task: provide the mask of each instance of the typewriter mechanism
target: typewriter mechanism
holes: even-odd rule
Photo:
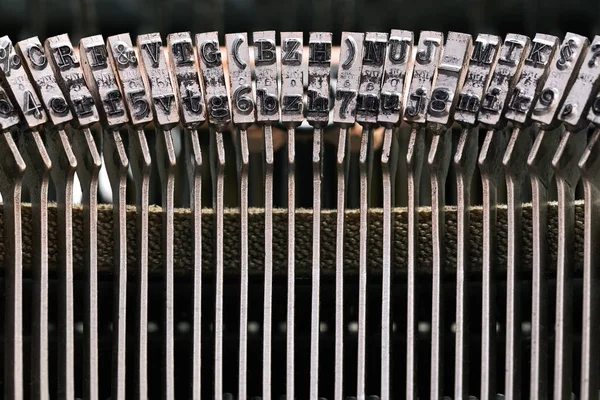
[[[38,36],[44,32],[0,36],[0,254],[1,390],[4,399],[307,399],[311,400],[468,399],[599,399],[600,388],[600,37],[573,33],[524,35],[449,31],[319,29],[231,30],[224,26],[165,34],[165,23],[138,34],[80,34],[91,30],[83,21],[69,34]],[[209,8],[203,18],[218,20],[219,8]]]

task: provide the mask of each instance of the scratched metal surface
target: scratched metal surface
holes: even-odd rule
[[[526,18],[532,10],[524,3],[522,36],[479,23],[491,9],[465,1],[447,11],[452,23],[437,22],[439,31],[418,31],[419,12],[399,31],[391,17],[365,23],[381,4],[310,2],[306,4],[269,1],[252,8],[257,20],[246,28],[221,0],[212,0],[204,11],[190,4],[189,16],[206,22],[204,32],[186,32],[184,23],[171,28],[180,8],[170,11],[159,1],[146,8],[140,26],[122,22],[123,30],[99,29],[108,10],[92,1],[78,3],[76,24],[68,34],[57,34],[39,15],[46,2],[26,2],[37,37],[25,30],[13,33],[9,23],[0,38],[0,190],[2,205],[0,324],[3,364],[0,385],[5,399],[195,398],[325,399],[462,398],[596,398],[600,389],[598,266],[600,77],[599,40],[569,32],[558,23],[544,31],[546,22],[572,15],[551,7],[540,21]],[[281,33],[271,15],[296,12]],[[584,35],[597,27],[583,18],[574,31]],[[144,5],[124,2],[112,12]],[[390,3],[387,15],[401,5]]]

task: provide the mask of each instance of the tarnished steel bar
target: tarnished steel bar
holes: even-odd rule
[[[395,190],[394,185],[396,177],[398,147],[395,136],[395,131],[402,121],[404,108],[408,94],[408,90],[414,65],[414,35],[412,31],[392,30],[387,45],[387,53],[385,58],[379,110],[377,120],[385,129],[381,160],[383,185],[383,207],[384,211],[383,232],[383,260],[381,327],[381,365],[380,398],[384,400],[390,400],[392,396],[392,335],[393,331],[392,306],[392,286],[393,250],[392,252],[394,217],[391,210],[395,205]]]
[[[119,204],[125,205],[125,187],[128,164],[118,128],[129,121],[124,102],[115,74],[108,59],[108,53],[102,36],[98,35],[80,39],[79,54],[87,84],[96,102],[104,132],[104,151],[106,167],[113,192],[113,199],[118,201],[115,211],[114,218],[118,228],[114,230],[115,245],[115,282],[116,294],[126,283],[127,267],[125,257],[126,246],[124,242],[126,233],[125,220],[119,218],[125,214],[118,214]],[[97,230],[98,174],[103,160],[99,149],[102,138],[94,138],[90,129],[84,128],[80,134],[73,138],[73,144],[78,162],[77,173],[83,187],[83,205],[87,208],[85,237],[86,241],[86,262],[89,268],[84,329],[86,338],[85,351],[84,397],[97,400],[99,395],[98,358],[98,311],[97,274],[97,248],[98,234]],[[123,197],[118,196],[122,187]]]
[[[454,399],[467,399],[469,394],[468,385],[468,349],[469,335],[467,279],[470,267],[469,262],[470,222],[468,210],[470,206],[472,180],[478,153],[478,139],[477,114],[480,109],[482,98],[489,84],[500,53],[501,39],[497,36],[480,34],[477,38],[471,55],[466,79],[458,99],[454,115],[455,121],[461,124],[462,129],[453,162],[456,173],[457,201],[457,267],[456,306],[456,329],[454,375]],[[495,232],[491,231],[495,225],[495,181],[496,173],[486,174],[490,170],[498,170],[499,163],[497,158],[499,143],[491,143],[491,137],[486,143],[493,153],[485,156],[480,167],[482,171],[484,218],[484,242],[484,260],[491,260],[492,242]],[[483,151],[489,150],[484,147]]]
[[[505,382],[504,395],[516,399],[520,398],[520,335],[521,329],[518,305],[519,293],[515,292],[515,276],[521,258],[520,251],[521,223],[521,188],[523,181],[523,166],[527,152],[522,147],[529,148],[529,132],[523,132],[518,128],[514,128],[505,149],[498,149],[508,133],[501,130],[507,125],[503,115],[510,94],[520,76],[526,54],[529,52],[530,42],[529,37],[513,34],[508,34],[500,51],[500,55],[489,86],[483,97],[478,119],[488,130],[483,149],[487,149],[485,157],[491,157],[490,150],[501,151],[502,165],[505,169],[505,178],[507,187],[508,221],[508,237],[512,244],[507,262],[507,290],[506,333]],[[487,285],[482,288],[482,293],[488,300],[492,294],[485,294],[496,288],[494,268],[497,266],[490,262],[487,266]],[[495,326],[497,316],[485,305],[481,311],[482,325]],[[493,140],[492,134],[499,141],[498,146],[487,147],[488,139]],[[486,175],[486,167],[480,163],[481,176]],[[485,331],[495,336],[495,329]],[[484,152],[480,153],[480,162],[483,162]],[[490,338],[486,342],[496,342]],[[486,260],[493,255],[488,253]]]
[[[574,201],[576,185],[581,175],[577,165],[586,144],[586,136],[566,130],[558,119],[558,113],[584,59],[589,46],[588,38],[568,33],[560,46],[556,58],[550,61],[548,76],[533,109],[532,120],[539,123],[544,130],[558,129],[558,139],[561,143],[552,143],[555,147],[547,149],[555,155],[550,161],[556,179],[558,192],[559,216],[556,299],[557,299],[554,343],[555,347],[554,368],[554,398],[569,398],[573,392],[572,381],[572,293],[572,286],[575,219]],[[539,268],[534,262],[533,275],[533,316],[539,313],[539,322],[532,317],[532,322],[546,325],[547,301],[546,265],[540,263]],[[547,231],[547,221],[541,220],[545,230]],[[548,206],[542,206],[545,214]],[[539,239],[545,242],[545,236]],[[551,171],[548,175],[548,181],[551,176]],[[544,185],[548,184],[541,178]]]
[[[205,91],[208,121],[210,125],[210,143],[211,173],[213,182],[213,206],[215,213],[214,234],[216,258],[215,256],[215,278],[214,363],[214,384],[213,393],[215,399],[223,399],[223,310],[224,296],[223,285],[224,263],[224,225],[223,221],[224,203],[225,150],[223,140],[223,132],[231,121],[231,112],[229,106],[229,100],[221,57],[217,32],[210,32],[196,35],[196,50],[202,75]]]
[[[232,101],[232,116],[237,132],[236,143],[236,156],[238,172],[240,215],[240,253],[241,257],[240,264],[240,321],[238,375],[238,398],[247,398],[247,369],[248,335],[248,204],[249,153],[247,128],[255,121],[255,104],[252,86],[252,81],[248,40],[246,33],[226,34],[226,41],[228,56],[231,60],[228,64],[230,88],[230,94]]]
[[[367,246],[369,226],[368,215],[373,158],[373,129],[376,125],[379,108],[381,85],[388,38],[388,33],[380,33],[370,32],[365,35],[362,58],[362,67],[356,106],[356,120],[362,127],[361,141],[359,155],[360,202],[359,269],[359,294],[358,327],[357,383],[357,399],[364,400],[366,392],[366,379],[367,357],[366,343],[367,327]]]
[[[136,372],[136,397],[147,399],[148,387],[147,364],[148,346],[147,342],[148,330],[148,223],[149,191],[151,163],[149,150],[143,127],[154,119],[151,107],[151,96],[147,83],[143,78],[139,64],[139,52],[134,48],[129,33],[109,37],[107,43],[109,58],[121,90],[130,119],[129,142],[129,156],[131,160],[131,168],[136,188],[136,255],[138,267],[136,325],[137,336],[135,358]],[[117,359],[113,360],[114,367],[113,397],[120,399],[125,396],[125,354],[116,352]],[[117,327],[125,336],[125,320],[122,326]],[[113,187],[113,198],[116,191]],[[119,317],[113,316],[114,321]]]
[[[323,140],[323,130],[329,120],[329,99],[332,34],[328,32],[311,32],[309,39],[307,109],[306,119],[309,124],[314,127],[312,154],[313,204],[312,255],[311,321],[310,336],[310,400],[318,399],[320,314],[320,300],[321,248],[320,244],[321,236],[321,191]],[[343,381],[341,360],[336,357],[334,387],[334,400],[343,400]],[[340,284],[336,282],[336,296]]]
[[[190,191],[190,206],[193,216],[193,258],[194,262],[193,275],[193,317],[192,362],[192,376],[191,395],[193,400],[199,400],[201,395],[201,305],[202,283],[202,212],[201,208],[202,156],[197,129],[206,121],[206,109],[197,60],[194,54],[194,48],[190,32],[169,34],[167,41],[168,58],[175,77],[176,91],[179,101],[179,109],[181,121],[184,128],[185,141],[184,145],[187,173]]]
[[[425,133],[423,129],[426,121],[426,112],[430,99],[432,89],[437,79],[437,68],[443,52],[443,36],[442,32],[422,31],[420,35],[415,58],[415,64],[406,105],[404,119],[412,125],[406,159],[406,163],[408,179],[408,244],[407,313],[407,335],[406,396],[407,400],[416,400],[419,396],[417,385],[418,380],[417,371],[417,342],[418,338],[416,308],[416,273],[418,254],[418,208],[419,204],[421,175],[424,162],[425,144]]]
[[[444,258],[444,236],[445,222],[444,218],[445,198],[445,186],[451,155],[452,133],[450,127],[458,97],[466,77],[468,58],[472,51],[472,39],[470,35],[459,33],[449,32],[438,69],[438,74],[427,110],[427,126],[433,133],[428,159],[431,186],[433,271],[432,278],[432,320],[430,380],[430,398],[440,398],[443,394],[443,349],[444,311],[442,287],[442,266]]]
[[[138,35],[137,42],[138,49],[141,54],[143,78],[151,92],[156,138],[155,148],[158,161],[157,165],[161,183],[163,228],[162,235],[162,258],[164,266],[164,288],[165,302],[164,307],[163,380],[163,398],[172,400],[175,396],[174,313],[174,279],[173,275],[174,265],[174,218],[175,196],[176,157],[171,129],[180,122],[178,102],[173,84],[173,73],[169,68],[167,59],[160,33]]]
[[[286,337],[286,397],[291,400],[295,398],[295,316],[296,312],[295,289],[296,278],[295,271],[295,228],[295,198],[296,194],[295,175],[295,129],[302,123],[304,116],[303,96],[304,88],[303,53],[303,40],[301,32],[281,32],[281,94],[280,103],[281,121],[287,127],[288,135],[287,142],[288,146],[287,151],[288,156],[287,165],[288,211],[288,265]]]
[[[21,217],[21,194],[22,182],[26,167],[25,163],[14,140],[11,132],[20,122],[19,111],[1,84],[0,89],[0,128],[3,132],[0,136],[0,149],[2,156],[0,160],[0,191],[3,198],[4,240],[5,251],[4,256],[5,267],[4,350],[4,397],[22,399],[24,390],[22,376],[23,371],[22,348],[22,309],[23,305],[22,286],[22,240]],[[38,343],[44,343],[47,349],[47,336],[40,337],[36,332],[43,332],[36,325],[36,320],[47,325],[47,313],[45,319],[37,319],[35,311],[37,307],[34,302],[33,340],[37,339]],[[37,269],[37,277],[34,270],[34,278],[39,284],[41,269]]]
[[[17,193],[19,177],[23,176],[25,184],[30,190],[34,214],[33,227],[34,255],[33,322],[33,340],[31,386],[31,398],[49,398],[48,331],[48,278],[47,195],[51,162],[47,153],[39,131],[48,121],[48,117],[33,86],[28,77],[22,59],[16,52],[9,37],[5,36],[0,38],[0,81],[8,98],[19,115],[22,129],[19,135],[19,144],[24,160],[17,159],[18,150],[11,150],[11,157],[15,165],[11,168],[17,175],[9,193],[9,199],[19,204]],[[7,283],[8,294],[5,337],[5,369],[4,373],[5,397],[18,400],[23,398],[24,388],[23,368],[22,295],[22,268],[16,263],[10,272]],[[5,145],[11,148],[12,142],[5,136]],[[16,219],[17,211],[9,210]],[[25,171],[24,162],[29,168]]]

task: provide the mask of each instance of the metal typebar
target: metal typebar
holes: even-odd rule
[[[312,279],[310,345],[310,400],[318,399],[320,312],[320,259],[321,221],[320,217],[321,209],[321,182],[322,174],[323,130],[329,120],[329,99],[332,34],[328,32],[311,32],[309,39],[307,109],[306,120],[314,128],[312,155],[313,196]],[[343,396],[343,385],[342,366],[336,356],[334,391],[334,400],[341,400]],[[336,281],[336,296],[339,284]]]
[[[153,113],[151,108],[150,91],[147,84],[144,80],[139,65],[139,55],[133,45],[129,34],[108,37],[108,53],[123,95],[130,119],[129,144],[129,155],[131,159],[131,169],[136,186],[136,255],[138,272],[137,292],[136,333],[137,338],[136,349],[136,397],[146,399],[148,391],[147,362],[148,348],[147,342],[148,330],[148,235],[149,189],[151,165],[150,155],[143,127],[153,120]],[[119,353],[113,363],[114,372],[113,393],[112,397],[120,399],[125,396],[125,355]],[[121,324],[120,317],[113,316],[113,325],[119,320],[118,330],[125,336],[125,320]],[[125,308],[125,298],[122,299],[123,308]],[[126,285],[121,289],[126,291]],[[120,295],[126,296],[124,292]]]
[[[247,398],[247,363],[248,341],[248,251],[248,197],[249,163],[248,135],[247,130],[250,125],[255,122],[255,104],[252,86],[252,73],[250,65],[250,57],[247,33],[226,34],[226,41],[228,61],[230,95],[232,100],[232,113],[233,121],[236,126],[236,155],[238,171],[240,215],[240,253],[241,257],[240,264],[240,320],[238,374],[238,398]]]
[[[392,303],[392,270],[394,266],[393,248],[394,216],[392,210],[395,204],[394,188],[398,149],[395,133],[403,118],[403,108],[406,103],[410,81],[414,65],[414,35],[412,31],[392,30],[388,40],[377,121],[385,128],[381,159],[383,186],[383,259],[381,326],[381,368],[380,399],[385,400],[393,399],[392,390],[393,375],[392,364],[392,336],[393,332]]]
[[[11,102],[18,111],[23,129],[19,135],[19,143],[24,160],[18,160],[10,140],[6,139],[5,145],[10,148],[13,161],[23,161],[31,167],[26,170],[16,163],[13,168],[17,174],[8,197],[18,204],[19,177],[24,172],[25,183],[30,189],[33,207],[34,277],[33,302],[33,358],[31,386],[31,398],[49,398],[48,333],[48,281],[47,194],[51,162],[45,148],[39,130],[48,122],[48,117],[33,86],[29,80],[21,57],[16,53],[9,36],[0,37],[0,81]],[[16,262],[8,277],[7,288],[8,294],[5,337],[5,369],[4,375],[5,398],[21,400],[24,394],[23,365],[22,300],[22,270],[20,262]],[[15,219],[14,223],[21,223],[16,221],[19,211],[9,210]]]
[[[211,131],[210,140],[211,171],[213,182],[213,205],[215,213],[215,274],[215,310],[214,333],[215,337],[214,346],[214,385],[213,394],[215,400],[221,400],[223,396],[223,297],[224,250],[223,246],[224,224],[223,218],[224,208],[224,183],[225,151],[223,141],[223,132],[231,121],[231,112],[229,106],[229,100],[220,52],[217,32],[211,32],[196,35],[196,48],[205,89],[208,119]]]
[[[164,290],[165,298],[164,321],[163,366],[163,398],[173,400],[175,396],[174,310],[174,238],[175,177],[177,172],[176,165],[176,158],[172,134],[172,129],[180,123],[178,102],[173,85],[173,73],[169,68],[160,33],[154,33],[138,36],[137,41],[138,49],[141,54],[143,75],[146,86],[150,88],[156,133],[156,142],[155,146],[158,162],[158,170],[162,186],[162,218],[163,222],[162,239],[162,259],[164,266]]]
[[[507,265],[507,289],[505,383],[504,393],[508,397],[520,399],[519,362],[519,350],[520,320],[517,306],[518,294],[514,292],[514,278],[520,261],[521,213],[521,186],[524,178],[522,173],[527,151],[529,135],[515,128],[510,139],[506,138],[507,133],[503,130],[507,121],[502,117],[508,98],[521,74],[525,56],[529,52],[530,39],[522,35],[508,34],[500,51],[500,55],[488,88],[482,98],[481,108],[477,118],[488,130],[479,160],[480,171],[484,179],[489,179],[491,185],[494,178],[494,173],[499,171],[495,167],[493,151],[497,152],[505,172],[507,191],[508,217],[508,240],[512,243],[508,250]],[[484,269],[486,269],[487,285],[482,287],[482,295],[496,287],[495,276],[495,264],[491,261],[495,247],[491,241],[484,245],[484,249],[489,249],[484,257]],[[496,315],[487,307],[481,307],[482,325],[490,326],[496,324]],[[495,335],[495,329],[487,332]],[[490,200],[490,211],[493,211]],[[490,199],[494,200],[491,192]],[[503,143],[508,139],[510,143]]]
[[[72,203],[74,174],[77,167],[77,159],[71,148],[67,134],[56,123],[58,130],[47,133],[50,154],[54,167],[51,172],[53,182],[57,192],[59,237],[65,240],[59,238],[62,269],[61,274],[61,297],[59,313],[59,330],[61,334],[59,341],[59,378],[58,393],[60,398],[75,399],[74,367],[74,354],[75,350],[74,333],[73,274],[73,254]],[[71,110],[73,117],[71,124],[78,128],[85,128],[99,121],[99,115],[92,95],[86,84],[82,68],[68,35],[59,35],[45,40],[46,54],[59,86],[65,94],[66,101]],[[50,103],[49,115],[56,113]],[[63,110],[59,108],[58,115]],[[75,135],[82,135],[79,131]],[[30,49],[27,54],[32,54]]]
[[[583,295],[582,326],[580,398],[586,400],[595,399],[600,389],[600,373],[598,359],[588,356],[597,352],[598,325],[598,284],[597,267],[598,263],[596,245],[598,240],[597,231],[599,211],[598,202],[598,148],[599,133],[597,128],[590,138],[578,164],[584,188],[585,212],[583,274]],[[588,126],[590,122],[597,126],[600,121],[600,102],[595,95],[600,77],[600,70],[597,60],[597,53],[600,48],[600,36],[596,36],[582,62],[578,72],[569,92],[560,109],[558,119],[564,122],[570,132],[580,132],[576,134],[586,139]]]
[[[128,161],[118,128],[129,121],[122,94],[114,72],[108,59],[108,53],[102,36],[98,35],[81,39],[79,47],[79,54],[87,84],[96,102],[100,116],[100,122],[104,131],[104,160],[113,193],[114,212],[113,217],[116,227],[113,231],[115,246],[114,254],[116,299],[119,306],[125,309],[124,298],[117,293],[125,294],[127,269],[126,260],[125,189],[128,165]],[[86,296],[87,304],[85,315],[84,329],[86,337],[86,353],[84,381],[85,398],[95,400],[99,397],[98,358],[98,315],[96,270],[97,266],[97,196],[98,174],[102,159],[98,149],[99,145],[89,129],[83,129],[82,134],[73,139],[78,161],[78,176],[83,186],[83,197],[84,207],[90,207],[86,217],[90,223],[86,228],[86,234],[89,238],[85,243],[90,246],[86,251],[86,260],[89,264],[89,278]]]
[[[479,34],[471,55],[466,79],[458,99],[454,116],[455,121],[461,124],[462,129],[453,162],[456,173],[457,201],[457,254],[456,317],[456,330],[454,376],[454,399],[467,399],[469,394],[468,385],[468,350],[469,334],[467,280],[470,268],[469,247],[471,183],[477,160],[479,130],[476,123],[482,97],[487,89],[500,53],[501,39],[497,36]],[[484,262],[492,262],[492,254],[495,223],[496,179],[500,165],[498,158],[500,143],[492,143],[493,133],[485,143],[488,147],[482,148],[483,160],[480,165],[483,187],[484,229]],[[489,149],[492,154],[486,154]]]
[[[11,132],[20,122],[19,111],[1,84],[0,89],[0,107],[4,112],[0,113],[0,128],[3,132],[0,136],[0,149],[2,156],[0,160],[0,191],[3,197],[4,241],[5,250],[4,255],[5,271],[4,346],[4,398],[23,399],[22,374],[23,367],[22,350],[18,343],[22,341],[22,308],[23,304],[22,289],[22,239],[21,216],[21,192],[22,182],[26,167],[25,163],[14,140]],[[33,323],[33,332],[40,332]]]
[[[516,143],[521,130],[529,125],[534,102],[538,88],[543,85],[548,75],[548,66],[554,62],[558,45],[558,38],[548,35],[536,34],[525,60],[521,75],[509,98],[505,118],[515,125],[509,146],[509,150],[524,151],[523,146],[516,149],[510,145]],[[541,286],[545,282],[536,279],[540,275],[534,271],[541,271],[545,263],[546,229],[546,198],[551,169],[547,157],[547,153],[553,153],[551,142],[553,134],[540,131],[536,133],[535,140],[527,159],[528,172],[531,176],[532,190],[534,237],[535,244],[534,255],[533,297],[542,296]],[[530,393],[530,398],[545,398],[546,363],[545,359],[546,355],[545,348],[546,344],[545,325],[541,326],[536,324],[546,322],[538,319],[544,317],[545,311],[540,308],[546,306],[545,302],[538,303],[534,299],[532,314],[532,335]],[[508,279],[510,288],[514,295],[518,295],[518,270],[509,270]],[[525,165],[512,163],[510,167],[505,164],[508,174],[513,168],[524,169]],[[512,342],[512,345],[518,348],[519,342]],[[514,354],[517,350],[513,349],[506,354]]]
[[[303,102],[304,88],[303,51],[303,40],[301,32],[281,32],[281,96],[280,100],[281,120],[288,130],[288,179],[287,183],[288,189],[288,278],[286,346],[286,397],[291,400],[295,398],[295,316],[296,312],[295,291],[296,278],[295,273],[295,197],[296,193],[295,182],[295,130],[304,120],[304,106]]]
[[[192,374],[191,396],[193,400],[199,400],[201,395],[201,304],[202,282],[202,225],[201,194],[202,172],[202,156],[197,129],[206,121],[206,109],[197,61],[194,55],[194,48],[190,32],[169,34],[167,41],[168,59],[175,78],[176,93],[179,100],[179,111],[182,125],[184,126],[186,165],[190,191],[190,204],[194,220],[193,227],[194,259],[193,278],[193,305]]]
[[[418,207],[419,203],[421,174],[424,161],[425,143],[425,133],[423,129],[426,121],[426,112],[430,99],[430,93],[436,82],[438,65],[443,51],[443,36],[442,32],[423,31],[420,35],[405,113],[405,120],[412,125],[406,160],[408,180],[408,235],[407,320],[407,354],[406,377],[406,400],[415,400],[419,397],[417,367],[417,342],[418,338],[416,312],[416,273],[418,254]]]
[[[575,212],[574,204],[575,188],[580,177],[580,172],[577,166],[586,144],[586,136],[567,130],[558,119],[558,113],[586,55],[589,45],[588,39],[568,32],[549,68],[548,77],[533,108],[532,120],[538,122],[544,130],[550,130],[558,126],[560,143],[553,143],[554,157],[549,160],[543,159],[554,171],[558,188],[559,221],[557,267],[556,316],[555,323],[554,398],[569,398],[573,392],[572,373],[572,325]],[[547,296],[546,274],[545,265],[541,264],[539,270],[534,262],[533,279],[533,296],[534,316],[536,307],[540,310],[540,323],[545,324]],[[542,225],[547,226],[546,221],[542,220]],[[546,176],[551,177],[551,172]],[[545,241],[543,237],[539,239]]]
[[[432,277],[432,336],[431,359],[430,394],[431,398],[440,398],[443,394],[443,353],[444,313],[442,280],[444,260],[444,239],[445,219],[444,215],[445,201],[445,183],[449,167],[451,154],[452,134],[450,126],[452,122],[452,115],[458,99],[455,93],[460,93],[466,76],[468,57],[472,51],[472,40],[471,35],[449,32],[438,69],[438,75],[427,111],[427,120],[428,128],[433,131],[433,135],[428,160],[431,184],[433,272]]]
[[[335,366],[336,374],[343,374],[344,338],[345,327],[344,322],[344,249],[345,227],[346,178],[348,174],[349,165],[347,156],[349,139],[349,132],[354,125],[356,118],[357,97],[361,75],[362,59],[364,47],[364,34],[343,32],[341,37],[340,60],[336,85],[335,100],[333,110],[333,122],[340,126],[336,159],[337,179],[337,211],[336,234],[336,284],[335,319]],[[311,400],[316,400],[316,394]]]
[[[362,67],[356,107],[356,120],[362,126],[361,143],[359,153],[360,207],[359,263],[359,294],[358,327],[357,383],[357,399],[365,400],[366,388],[367,351],[366,346],[367,324],[367,256],[368,248],[367,244],[369,227],[368,214],[373,158],[373,129],[376,125],[379,108],[381,85],[388,38],[388,33],[381,33],[369,32],[365,36],[363,51]]]
[[[272,280],[273,268],[273,172],[274,163],[273,142],[273,125],[279,121],[279,105],[278,72],[276,46],[276,36],[275,31],[253,32],[255,73],[256,79],[256,118],[258,123],[263,126],[264,153],[265,219],[264,285],[263,343],[263,400],[271,400],[272,392],[271,372],[272,368],[272,320],[273,298],[273,284]]]

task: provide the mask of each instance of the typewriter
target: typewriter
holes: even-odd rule
[[[82,1],[53,4],[40,0],[0,3],[0,192],[1,198],[0,281],[0,384],[4,399],[307,399],[311,400],[468,399],[598,399],[600,391],[600,65],[599,6],[594,3],[477,2],[335,1]]]

